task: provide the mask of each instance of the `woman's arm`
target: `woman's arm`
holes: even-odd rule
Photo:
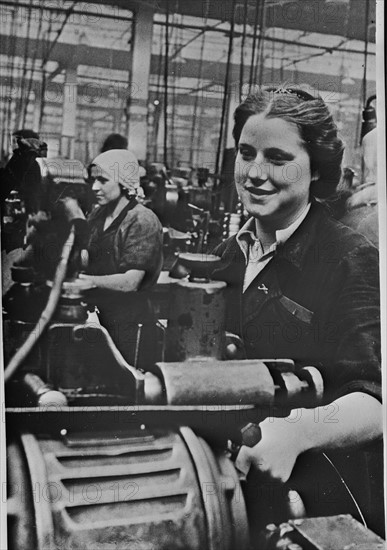
[[[145,270],[130,269],[124,273],[120,273],[108,275],[103,275],[99,276],[80,274],[79,278],[90,281],[90,282],[94,283],[97,288],[122,292],[130,292],[137,291],[145,275]]]
[[[259,443],[252,448],[242,447],[236,462],[237,468],[246,474],[252,465],[270,479],[287,482],[291,474],[297,458],[302,452],[311,450],[320,451],[345,449],[370,443],[383,435],[382,404],[375,398],[365,393],[357,392],[342,396],[329,405],[312,409],[294,409],[287,418],[278,418],[268,417],[260,425],[262,437]]]

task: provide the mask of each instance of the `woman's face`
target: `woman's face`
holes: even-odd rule
[[[107,176],[105,176],[97,166],[91,166],[91,177],[94,181],[92,187],[99,205],[104,205],[108,204],[113,201],[117,200],[121,194],[121,190],[119,184],[115,181]]]
[[[295,221],[309,202],[309,191],[312,178],[310,164],[310,159],[296,125],[279,118],[266,118],[263,113],[250,116],[242,129],[235,166],[235,181],[238,194],[246,210],[264,225],[277,229],[285,228]]]

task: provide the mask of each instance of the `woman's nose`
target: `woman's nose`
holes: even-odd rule
[[[262,181],[266,181],[269,177],[269,166],[262,155],[258,153],[254,161],[251,162],[248,167],[247,175],[250,180],[257,183]]]
[[[94,181],[92,185],[92,190],[94,191],[98,191],[100,188],[100,182],[99,184],[98,180],[94,180]]]

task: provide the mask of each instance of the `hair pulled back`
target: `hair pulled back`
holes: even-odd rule
[[[311,196],[320,199],[326,199],[334,193],[341,177],[341,166],[344,149],[343,141],[338,137],[336,126],[325,102],[318,96],[314,97],[300,88],[277,89],[262,89],[246,98],[235,110],[233,136],[237,147],[244,125],[250,116],[263,113],[268,118],[280,118],[297,125],[302,139],[310,158],[311,172],[316,178],[311,184]]]

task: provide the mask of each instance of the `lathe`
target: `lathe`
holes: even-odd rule
[[[317,406],[324,392],[321,374],[313,365],[296,371],[292,360],[245,360],[242,353],[243,343],[235,336],[224,332],[225,282],[211,280],[211,273],[219,259],[210,255],[181,254],[178,261],[188,275],[172,283],[167,322],[161,325],[158,343],[159,360],[143,371],[125,362],[106,329],[87,316],[87,284],[78,278],[82,241],[77,224],[70,221],[60,226],[65,229],[49,282],[45,280],[46,267],[41,257],[42,246],[37,238],[11,272],[15,283],[4,298],[7,453],[7,499],[9,548],[46,550],[65,549],[211,550],[278,549],[343,548],[349,523],[361,548],[381,548],[382,540],[349,518],[299,519],[305,512],[283,492],[290,519],[287,524],[266,526],[258,537],[249,535],[259,518],[251,517],[245,477],[233,466],[240,445],[252,446],[260,439],[259,422],[271,414],[283,414],[295,407]],[[340,533],[326,545],[315,534],[323,530]]]

